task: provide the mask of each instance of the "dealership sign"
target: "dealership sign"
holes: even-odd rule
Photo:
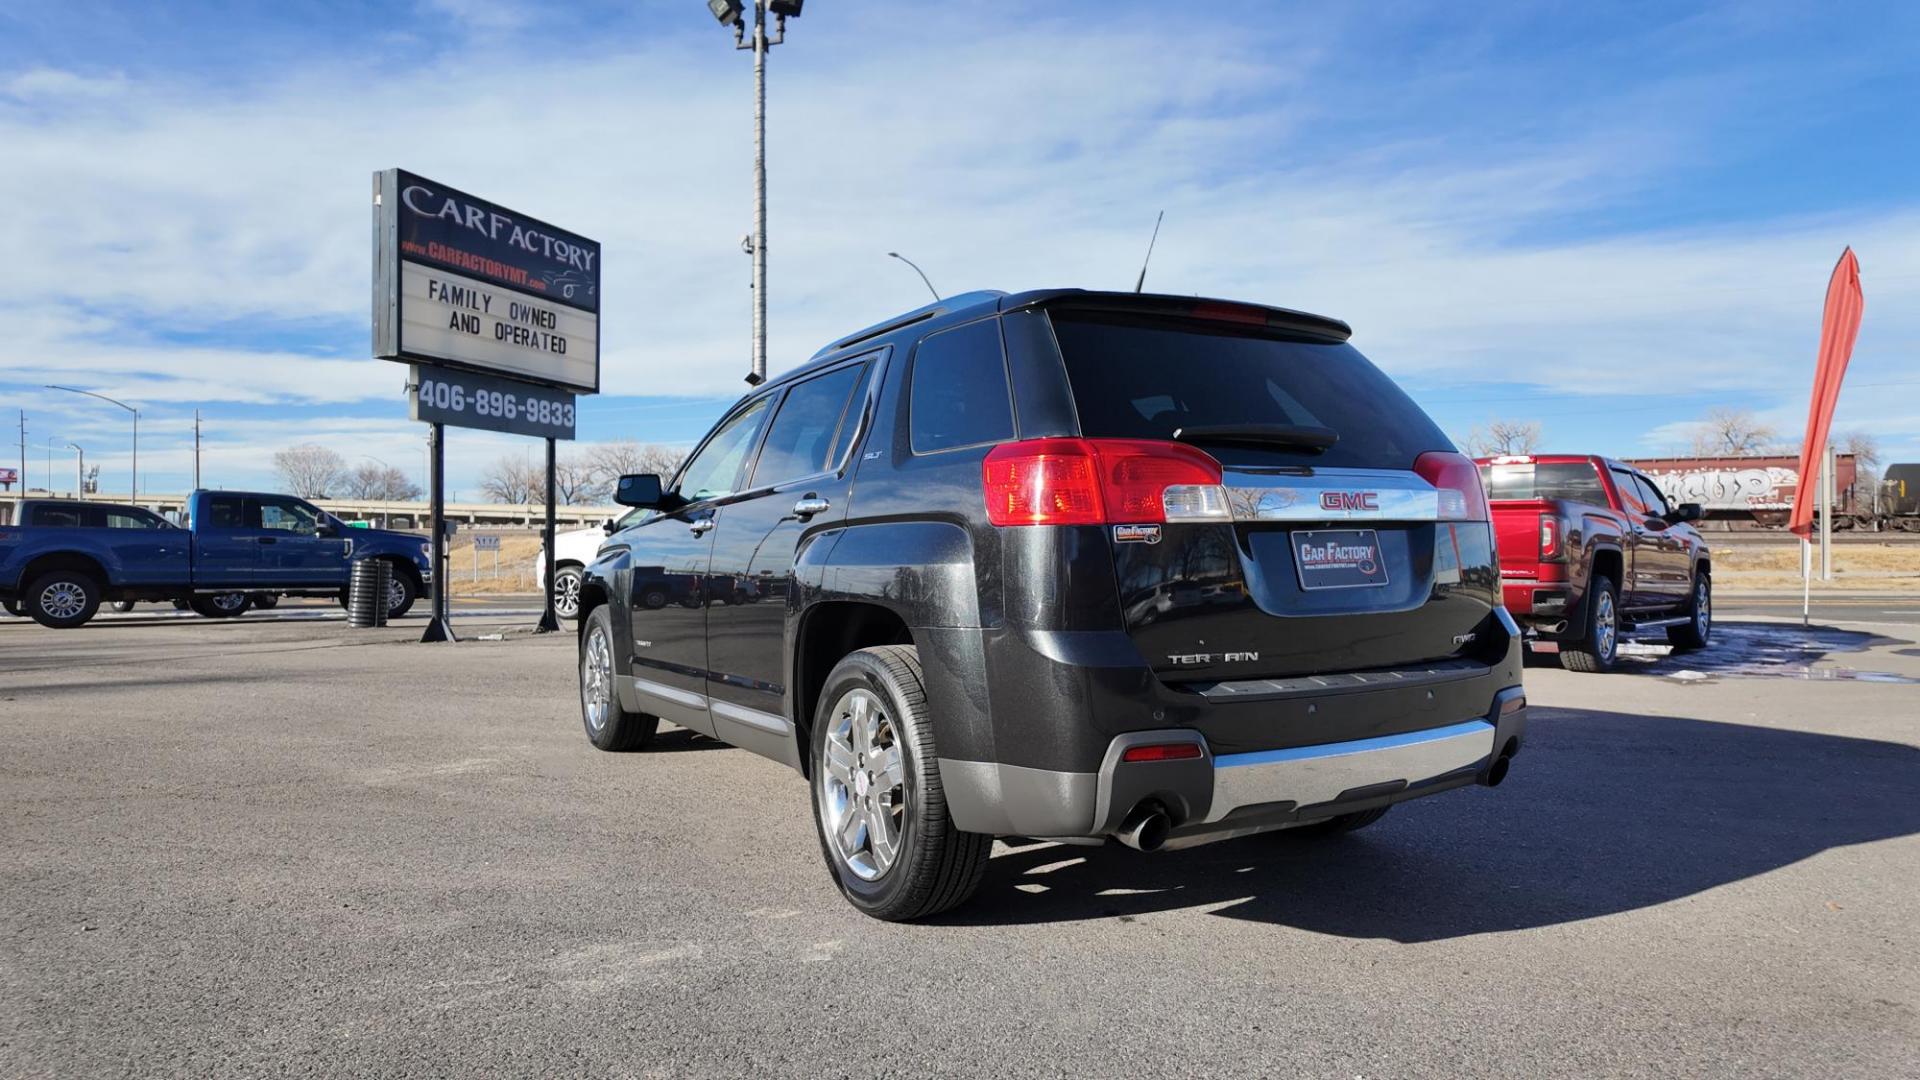
[[[374,355],[385,359],[466,370],[585,393],[599,389],[600,243],[403,170],[391,169],[374,174]]]

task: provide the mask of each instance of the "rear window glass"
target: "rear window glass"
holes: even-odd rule
[[[1339,440],[1323,452],[1281,446],[1201,445],[1228,464],[1407,469],[1421,452],[1453,449],[1451,443],[1405,393],[1349,344],[1298,340],[1172,320],[1055,310],[1051,316],[1085,437],[1170,439],[1178,429],[1209,426],[1272,425],[1330,428]]]
[[[1603,505],[1607,502],[1597,471],[1590,462],[1558,463],[1494,464],[1481,467],[1489,498],[1496,500],[1559,499]]]
[[[916,454],[1004,441],[1013,436],[1013,417],[998,320],[987,319],[928,337],[916,350],[911,385],[911,447]]]

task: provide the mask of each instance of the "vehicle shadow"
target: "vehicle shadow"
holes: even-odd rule
[[[1527,745],[1501,789],[1470,788],[1402,805],[1364,832],[1322,837],[1283,832],[1148,855],[1117,846],[1021,845],[994,857],[979,898],[940,921],[956,924],[1022,924],[1133,916],[1150,912],[1217,906],[1214,914],[1342,936],[1416,942],[1565,923],[1657,905],[1789,865],[1832,848],[1920,832],[1920,800],[1914,797],[1920,750],[1896,743],[1671,717],[1579,710],[1535,709]]]
[[[730,744],[700,733],[663,722],[657,734],[644,748],[643,753],[651,754],[734,749]]]
[[[1851,678],[1857,674],[1842,655],[1862,653],[1874,647],[1908,645],[1908,640],[1875,633],[1847,630],[1820,624],[1806,626],[1785,622],[1745,622],[1723,621],[1715,625],[1710,647],[1696,652],[1673,654],[1658,635],[1623,645],[1616,673],[1670,676],[1686,671],[1692,677],[1722,677]],[[1823,660],[1835,660],[1837,669],[1815,669],[1811,666]]]

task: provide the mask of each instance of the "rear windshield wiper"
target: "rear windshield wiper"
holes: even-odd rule
[[[1237,424],[1190,426],[1177,429],[1172,433],[1175,440],[1192,444],[1208,443],[1253,446],[1280,446],[1321,453],[1337,443],[1340,437],[1334,430],[1320,426],[1269,424]]]

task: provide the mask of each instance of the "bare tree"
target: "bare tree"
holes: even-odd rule
[[[584,455],[578,454],[556,455],[554,478],[556,497],[559,503],[571,506],[594,500],[595,474]]]
[[[346,473],[341,480],[341,491],[350,498],[384,501],[411,501],[419,499],[422,490],[399,469],[370,462],[365,462]]]
[[[545,501],[544,468],[534,466],[521,456],[509,454],[499,458],[483,472],[479,484],[482,493],[490,502],[517,505],[525,505]]]
[[[1854,455],[1856,469],[1853,485],[1849,490],[1850,504],[1858,511],[1872,509],[1880,485],[1882,454],[1878,438],[1870,433],[1855,431],[1840,435],[1836,440],[1837,453]]]
[[[1772,452],[1780,448],[1780,438],[1775,428],[1762,422],[1749,411],[1718,407],[1708,411],[1696,425],[1691,447],[1692,455],[1707,457],[1754,455]]]
[[[1484,425],[1476,425],[1468,434],[1466,441],[1470,452],[1475,456],[1493,456],[1513,454],[1530,454],[1537,450],[1541,439],[1541,425],[1536,421],[1522,421],[1496,418],[1488,420]]]
[[[582,490],[583,501],[601,503],[611,502],[614,488],[621,475],[654,473],[666,479],[676,472],[687,456],[686,451],[655,444],[641,444],[628,440],[594,444],[584,448],[583,463],[588,473],[587,486]]]
[[[346,471],[345,463],[338,453],[317,444],[308,443],[276,451],[272,459],[274,471],[288,492],[303,498],[327,498],[340,483]]]

